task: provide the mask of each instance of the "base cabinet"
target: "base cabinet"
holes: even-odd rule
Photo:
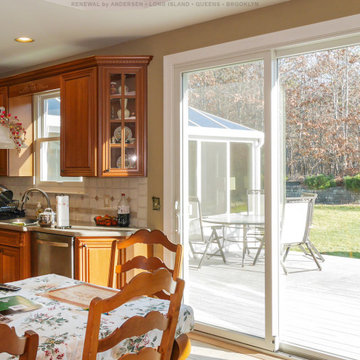
[[[111,248],[113,240],[126,239],[122,237],[94,238],[77,237],[75,241],[75,279],[88,282],[97,285],[107,286],[109,273]]]
[[[0,230],[0,282],[2,283],[20,280],[25,278],[30,277],[30,238],[29,233],[24,232],[8,231]]]

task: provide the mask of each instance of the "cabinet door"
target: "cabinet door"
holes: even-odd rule
[[[61,176],[96,176],[97,133],[97,99],[96,68],[91,68],[65,74],[61,76],[61,83],[60,87],[61,97],[61,131],[60,140]]]
[[[18,248],[6,247],[4,246],[0,248],[0,269],[1,273],[0,278],[2,283],[8,282],[15,281],[20,279],[20,252]]]
[[[8,150],[4,149],[0,149],[0,176],[7,176],[8,174]],[[6,87],[0,87],[0,107],[5,107],[5,111],[8,112],[8,88]]]
[[[99,285],[107,286],[109,273],[111,246],[112,242],[115,238],[102,238],[97,239],[91,238],[77,238],[75,244],[75,278],[84,281],[94,284]]]
[[[146,129],[146,65],[135,67],[109,67],[101,68],[99,76],[101,80],[102,126],[102,156],[100,160],[102,165],[100,171],[102,176],[146,176]]]
[[[33,176],[33,124],[32,117],[33,119],[32,94],[12,97],[9,98],[9,112],[17,116],[22,123],[26,130],[26,138],[25,143],[28,147],[21,149],[20,154],[14,149],[8,151],[8,176]]]

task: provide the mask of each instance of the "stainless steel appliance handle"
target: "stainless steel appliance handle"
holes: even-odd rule
[[[37,239],[36,238],[36,242],[40,244],[51,246],[60,247],[69,247],[69,244],[67,243],[61,242],[45,241]]]

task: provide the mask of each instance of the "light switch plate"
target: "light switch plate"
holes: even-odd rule
[[[152,197],[152,206],[153,210],[160,210],[160,198],[158,197]]]

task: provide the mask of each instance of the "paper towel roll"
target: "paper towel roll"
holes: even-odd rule
[[[57,227],[69,227],[69,196],[67,195],[58,195],[60,196],[56,196],[56,211],[57,223]]]

